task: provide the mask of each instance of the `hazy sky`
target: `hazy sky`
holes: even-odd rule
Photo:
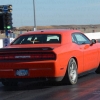
[[[55,25],[63,25],[80,24],[100,24],[100,0],[35,0],[36,21],[36,25],[38,26]],[[0,0],[0,5],[12,4],[13,8],[13,16],[12,14],[13,20],[13,26],[18,26],[16,27],[23,26],[34,26],[34,21],[33,4],[33,0]]]

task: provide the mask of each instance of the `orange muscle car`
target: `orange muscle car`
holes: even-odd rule
[[[15,85],[20,81],[29,80],[36,80],[40,79],[48,81],[61,81],[66,83],[67,84],[76,84],[78,79],[78,76],[83,74],[85,72],[92,71],[90,70],[96,69],[96,73],[100,73],[100,66],[99,68],[100,60],[100,44],[95,42],[97,41],[95,40],[90,40],[81,32],[77,30],[56,29],[52,30],[47,30],[31,31],[23,34],[18,37],[8,46],[4,48],[0,49],[0,77],[2,84],[6,86]]]

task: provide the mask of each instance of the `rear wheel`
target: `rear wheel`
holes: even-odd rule
[[[77,68],[77,64],[74,58],[71,58],[69,61],[66,74],[65,75],[64,79],[64,83],[66,83],[70,85],[72,85],[76,84],[78,79]]]

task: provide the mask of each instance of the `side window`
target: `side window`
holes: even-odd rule
[[[83,34],[79,33],[75,33],[75,36],[77,40],[78,44],[90,44],[90,40]]]
[[[31,41],[32,37],[33,36],[29,36],[27,39],[27,40]]]
[[[49,40],[54,39],[58,41],[59,41],[59,36],[55,35],[47,35],[47,41],[51,41]]]
[[[77,41],[74,34],[72,34],[72,41],[73,43],[77,43]]]

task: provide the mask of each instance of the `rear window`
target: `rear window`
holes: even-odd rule
[[[21,36],[15,40],[12,44],[15,44],[13,45],[18,44],[42,44],[49,43],[47,44],[51,43],[49,44],[54,43],[61,43],[61,35],[59,34],[34,34],[32,35],[25,35]]]

